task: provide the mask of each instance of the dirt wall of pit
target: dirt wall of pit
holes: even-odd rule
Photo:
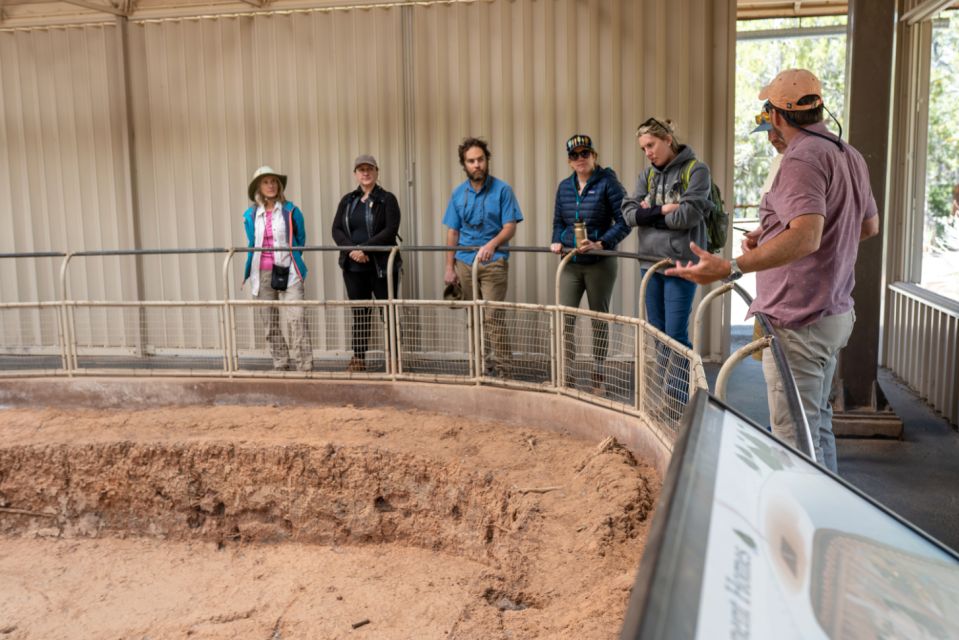
[[[665,476],[672,448],[668,435],[643,419],[561,395],[486,386],[451,385],[413,382],[261,379],[107,378],[21,378],[0,380],[0,404],[15,406],[36,406],[129,409],[170,406],[234,404],[292,406],[326,406],[389,407],[397,409],[419,409],[478,419],[487,419],[518,426],[534,427],[596,440],[611,436],[647,461],[661,476]]]

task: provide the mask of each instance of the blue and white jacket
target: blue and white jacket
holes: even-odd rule
[[[287,201],[283,204],[282,211],[286,234],[285,243],[279,246],[294,247],[301,247],[306,245],[306,235],[304,219],[302,211],[291,202]],[[254,204],[243,213],[243,223],[248,242],[247,246],[252,248],[257,246],[257,241],[262,242],[262,238],[256,238],[256,215],[259,205]],[[301,251],[292,251],[292,266],[300,280],[305,281],[308,270],[303,260]],[[260,252],[248,252],[244,270],[244,283],[250,277],[255,255]],[[259,264],[258,257],[256,261]]]

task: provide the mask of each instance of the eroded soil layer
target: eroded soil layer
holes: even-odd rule
[[[614,442],[585,442],[565,435],[421,412],[353,408],[291,408],[225,406],[131,411],[78,411],[8,409],[0,416],[0,638],[231,637],[524,638],[537,637],[612,638],[618,631],[660,483],[655,473]]]

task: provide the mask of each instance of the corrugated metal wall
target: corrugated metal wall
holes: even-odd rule
[[[569,172],[562,144],[572,132],[592,134],[603,162],[615,168],[630,191],[643,160],[632,133],[648,115],[670,116],[680,124],[680,137],[714,168],[714,179],[729,193],[732,179],[732,76],[734,64],[735,2],[702,0],[496,0],[489,2],[138,22],[125,25],[0,34],[0,78],[4,87],[0,108],[0,223],[16,232],[0,241],[4,250],[189,247],[243,245],[240,221],[248,177],[259,164],[270,164],[290,175],[288,195],[305,210],[309,244],[331,244],[329,225],[340,196],[352,187],[351,159],[360,152],[374,152],[381,164],[381,184],[396,193],[405,209],[402,235],[408,244],[440,244],[446,240],[440,221],[452,186],[464,178],[456,158],[456,144],[468,134],[488,137],[493,153],[492,172],[513,185],[526,217],[513,244],[547,245],[556,183]],[[222,296],[218,258],[185,257],[140,259],[143,299],[208,299]],[[110,268],[110,261],[85,259],[74,266],[73,296],[114,299],[139,295],[132,268]],[[550,303],[554,258],[515,259],[510,298]],[[406,294],[437,297],[442,277],[440,254],[407,261]],[[344,296],[334,254],[312,255],[307,295],[318,299]],[[53,297],[53,273],[38,274],[42,282],[2,270],[3,300]],[[615,312],[636,313],[637,270],[623,267],[614,301]],[[125,56],[129,74],[129,115],[120,65]],[[720,335],[716,313],[711,336]],[[622,246],[635,249],[635,236]]]
[[[122,137],[123,105],[119,99],[116,28],[100,27],[0,33],[0,164],[0,224],[6,232],[0,234],[1,252],[98,249],[133,245],[131,214],[126,206],[124,141]],[[58,299],[59,262],[48,260],[31,263],[5,262],[0,272],[0,288],[3,301]],[[101,265],[77,265],[78,279],[90,296],[102,296],[108,290],[133,293],[131,273]]]
[[[416,72],[413,99],[417,198],[422,215],[416,232],[419,243],[437,244],[445,241],[444,229],[437,222],[446,206],[451,185],[464,178],[456,157],[456,145],[467,134],[486,136],[492,148],[491,172],[512,184],[527,218],[518,228],[515,245],[549,244],[556,184],[570,172],[563,145],[566,138],[578,132],[593,136],[602,163],[614,168],[630,192],[644,161],[633,134],[637,125],[650,115],[668,116],[679,122],[681,137],[715,168],[719,185],[731,185],[731,127],[731,89],[735,8],[733,4],[683,0],[672,2],[557,1],[481,3],[468,6],[440,6],[414,11],[413,59]],[[534,261],[514,262],[510,295],[518,300],[552,301],[555,258],[543,256]],[[613,312],[637,312],[638,269],[621,268]],[[418,275],[419,290],[431,296],[439,284],[442,256],[435,256]],[[634,233],[621,248],[636,250]],[[683,45],[675,44],[680,33]]]
[[[124,111],[116,29],[108,26],[8,32],[0,33],[0,169],[0,224],[5,231],[0,236],[0,252],[72,251],[133,246],[132,217],[128,205]],[[0,269],[0,301],[59,300],[60,261],[52,259],[4,260]],[[74,294],[91,298],[136,298],[136,278],[132,262],[115,259],[78,262],[72,266],[70,283]],[[14,314],[5,314],[1,329],[4,345],[17,343]],[[98,312],[95,319],[109,335],[123,333],[122,324]],[[53,324],[42,327],[44,345],[56,340]]]

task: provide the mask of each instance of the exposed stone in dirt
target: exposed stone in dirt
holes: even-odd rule
[[[88,637],[252,637],[503,638],[611,638],[617,635],[659,487],[656,474],[615,441],[585,442],[566,435],[427,413],[352,408],[291,408],[222,406],[130,411],[5,410],[0,420],[0,576],[0,624],[7,638]]]

